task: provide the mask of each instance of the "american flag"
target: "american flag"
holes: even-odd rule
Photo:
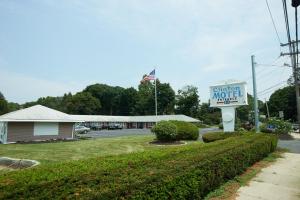
[[[143,81],[155,80],[155,69],[148,74],[150,75],[146,75],[143,79]]]

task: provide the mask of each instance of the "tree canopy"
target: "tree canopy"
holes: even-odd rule
[[[180,114],[184,114],[190,116],[196,117],[199,110],[199,105],[200,101],[198,93],[198,88],[194,86],[188,85],[178,91],[178,95],[176,95],[176,113]]]
[[[292,121],[296,121],[297,117],[296,101],[295,92],[295,87],[293,86],[289,86],[284,88],[277,90],[271,95],[268,103],[270,114],[273,117],[278,117],[279,115],[279,111],[283,111],[284,113],[284,119],[287,120],[291,119]]]

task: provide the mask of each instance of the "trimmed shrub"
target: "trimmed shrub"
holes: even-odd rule
[[[197,140],[199,136],[199,128],[195,125],[191,123],[187,122],[181,121],[172,120],[171,122],[175,125],[176,125],[177,129],[177,140]]]
[[[242,173],[250,166],[262,159],[275,149],[277,144],[277,137],[269,134],[248,134],[242,136],[219,141],[205,145],[197,143],[185,146],[151,150],[143,152],[83,160],[52,164],[6,174],[0,177],[0,199],[202,199],[211,191],[217,188],[223,183]]]
[[[168,121],[160,121],[150,130],[154,133],[155,133],[157,140],[165,142],[171,141],[175,141],[177,138],[177,126],[172,123]]]
[[[203,135],[202,136],[202,140],[206,143],[213,142],[219,140],[223,140],[227,138],[232,137],[241,136],[242,134],[243,133],[234,132],[230,133],[218,132],[213,132],[211,133],[207,133]]]

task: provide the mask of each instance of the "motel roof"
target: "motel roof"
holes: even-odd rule
[[[200,121],[191,117],[189,117],[185,115],[162,115],[154,116],[156,115],[140,116],[118,116],[98,115],[72,115],[74,119],[83,120],[81,121],[90,122],[155,122],[165,120],[176,120],[190,122],[200,122]]]
[[[40,105],[36,105],[31,107],[19,110],[5,114],[0,116],[0,122],[50,122],[83,122],[81,121],[73,118],[72,116],[56,110]]]
[[[0,122],[156,122],[164,120],[176,120],[190,122],[199,122],[199,120],[183,115],[162,115],[154,116],[156,115],[140,116],[120,116],[98,115],[70,115],[50,108],[40,105],[36,105],[31,107],[19,110],[5,114],[0,117]]]

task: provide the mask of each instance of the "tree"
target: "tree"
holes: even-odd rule
[[[131,88],[124,89],[121,95],[120,100],[120,108],[119,106],[120,115],[124,116],[133,115],[135,110],[134,109],[136,104],[137,98],[137,90],[135,88],[131,87]]]
[[[138,88],[137,101],[136,100],[135,113],[137,115],[154,115],[155,113],[155,85],[149,81],[144,81],[142,82],[141,82]],[[174,91],[171,87],[169,83],[162,83],[157,79],[156,78],[157,94],[157,108],[158,114],[170,114],[174,113],[175,96],[175,92]]]
[[[220,123],[221,121],[221,110],[218,108],[216,108],[210,107],[210,103],[202,103],[199,110],[198,117],[204,124],[212,125],[216,125]]]
[[[198,112],[200,100],[199,99],[198,91],[197,87],[190,85],[185,87],[180,90],[178,90],[178,94],[176,97],[176,113],[181,114],[183,114],[189,116],[196,117]]]
[[[119,113],[120,97],[121,94],[124,89],[125,88],[119,87],[114,87],[104,84],[95,84],[93,85],[87,86],[87,88],[82,92],[88,92],[93,96],[98,99],[101,103],[102,107],[100,111],[100,114],[112,115],[116,115]]]
[[[8,104],[3,94],[0,92],[0,115],[2,115],[8,112],[9,112],[8,105]]]
[[[142,81],[138,87],[137,100],[135,107],[135,115],[154,115],[155,113],[155,102],[154,85],[149,81],[144,81],[143,83]]]
[[[101,108],[101,104],[99,100],[91,95],[90,93],[86,92],[80,92],[72,96],[72,98],[68,101],[66,105],[65,104],[68,113],[71,114],[95,114],[99,114]]]
[[[4,95],[0,92],[0,99],[4,100],[2,99],[6,100],[5,99]]]
[[[174,113],[175,99],[175,93],[169,83],[160,83],[159,79],[158,81],[157,79],[157,98],[158,110],[158,114],[172,114]]]
[[[244,105],[237,108],[236,110],[237,114],[237,118],[242,122],[246,122],[249,121],[253,123],[254,123],[254,97],[252,95],[248,94],[247,93],[248,105]],[[264,105],[262,101],[258,100],[258,108],[260,112],[260,114],[264,113]]]
[[[270,114],[273,117],[278,117],[279,115],[279,111],[283,111],[284,113],[284,118],[285,120],[289,120],[296,121],[297,119],[296,99],[295,94],[295,90],[294,86],[287,86],[287,87],[277,90],[271,95],[268,103]]]
[[[22,107],[17,103],[9,102],[8,104],[8,108],[9,112],[15,111],[20,109]]]

